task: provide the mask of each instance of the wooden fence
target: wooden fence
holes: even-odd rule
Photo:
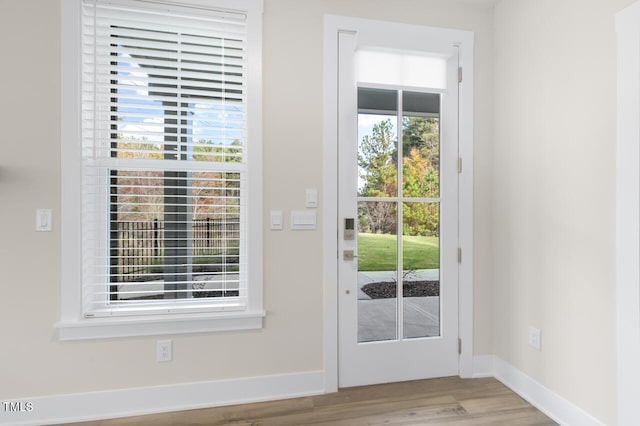
[[[162,276],[162,271],[160,265],[164,264],[165,238],[165,230],[164,221],[156,219],[152,221],[139,221],[133,222],[121,221],[117,222],[117,230],[112,231],[111,266],[112,282],[144,281],[154,279],[153,275]],[[237,253],[239,246],[239,217],[228,217],[224,220],[208,218],[192,220],[191,225],[191,256],[195,258]],[[185,263],[193,263],[189,262],[185,259]]]

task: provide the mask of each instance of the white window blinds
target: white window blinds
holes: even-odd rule
[[[83,228],[83,313],[87,316],[152,313],[218,309],[245,309],[247,299],[246,210],[246,162],[247,32],[245,14],[134,0],[88,1],[83,2],[82,176]]]

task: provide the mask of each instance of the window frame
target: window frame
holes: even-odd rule
[[[82,171],[81,151],[82,147],[81,96],[82,30],[81,26],[82,0],[67,0],[62,3],[61,25],[62,31],[61,68],[61,137],[61,320],[54,325],[58,330],[60,340],[70,340],[149,335],[255,329],[261,328],[264,315],[262,280],[262,192],[261,183],[262,169],[261,116],[262,18],[263,4],[261,0],[171,0],[172,3],[213,8],[230,11],[238,11],[247,14],[247,143],[250,154],[247,159],[247,188],[246,199],[252,204],[248,211],[246,248],[249,261],[247,286],[248,294],[246,310],[225,312],[218,309],[203,312],[183,313],[166,313],[139,315],[85,318],[82,312],[82,191],[81,183]]]

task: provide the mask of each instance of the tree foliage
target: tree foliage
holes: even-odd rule
[[[403,153],[409,153],[413,148],[417,148],[428,160],[431,166],[437,170],[439,169],[439,144],[440,140],[439,129],[439,119],[435,118],[428,118],[416,116],[405,116],[403,119]]]
[[[117,187],[117,191],[111,194],[117,194],[118,221],[149,221],[154,219],[163,220],[165,199],[164,186],[168,184],[163,170],[132,171],[120,170],[112,172],[112,181]],[[185,189],[184,202],[191,206],[191,215],[194,220],[230,214],[238,214],[239,204],[240,179],[238,173],[230,172],[195,171],[189,173],[189,187]],[[162,143],[148,141],[145,137],[139,138],[117,134],[117,158],[162,160],[164,155],[164,147]],[[192,157],[195,161],[210,162],[240,162],[242,157],[238,154],[242,149],[241,142],[236,140],[229,145],[218,144],[205,140],[199,140],[192,144]]]
[[[397,191],[397,172],[394,156],[396,149],[396,137],[393,132],[392,121],[388,119],[374,124],[371,135],[365,135],[359,146],[358,158],[359,174],[364,184],[359,190],[359,195],[365,197],[383,197],[394,196]],[[394,233],[397,224],[395,204],[387,202],[368,202],[360,204],[359,225],[362,230],[374,233]]]
[[[364,182],[364,186],[360,189],[361,196],[371,197],[394,196],[396,192],[396,165],[393,157],[396,150],[396,137],[392,130],[391,120],[387,119],[378,123],[374,124],[371,135],[365,135],[360,143],[358,155],[358,164],[360,172],[360,177]]]
[[[402,159],[402,195],[406,197],[439,198],[439,165],[440,153],[439,120],[435,118],[408,116],[403,118]],[[361,183],[358,194],[363,197],[392,197],[397,195],[397,141],[390,118],[374,124],[371,134],[363,136],[359,146],[358,161]],[[439,236],[439,203],[407,202],[403,206],[403,235]],[[391,202],[369,202],[360,204],[359,215],[360,230],[375,233],[395,233],[397,224],[395,204]]]

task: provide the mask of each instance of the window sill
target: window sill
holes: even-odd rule
[[[96,318],[72,320],[63,320],[53,326],[59,331],[59,339],[63,341],[72,340],[81,340],[122,337],[193,333],[258,329],[262,328],[262,322],[267,313],[263,311],[204,314],[163,315],[109,318]]]

